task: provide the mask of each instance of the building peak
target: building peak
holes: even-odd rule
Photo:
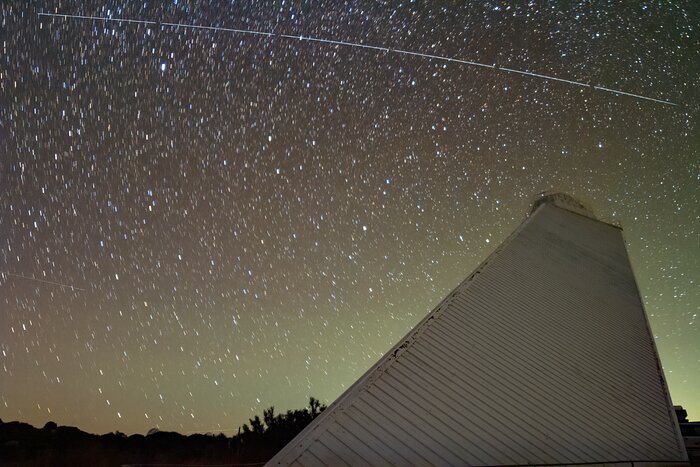
[[[542,204],[551,204],[557,207],[577,213],[593,219],[597,219],[592,210],[591,210],[576,198],[572,196],[562,192],[547,191],[539,194],[531,209],[530,214],[534,213]]]

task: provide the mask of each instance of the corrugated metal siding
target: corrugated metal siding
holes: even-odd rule
[[[540,207],[507,241],[410,333],[267,465],[522,465],[641,461],[685,461],[686,455],[619,228],[547,204]]]

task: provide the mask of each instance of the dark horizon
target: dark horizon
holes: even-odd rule
[[[257,415],[232,436],[221,434],[183,434],[152,429],[145,436],[140,434],[127,435],[118,431],[97,435],[84,432],[76,427],[60,426],[50,421],[40,428],[19,422],[0,422],[0,444],[4,447],[0,454],[0,462],[4,465],[43,465],[64,466],[88,465],[92,467],[114,465],[185,462],[189,465],[236,464],[263,463],[269,459],[327,407],[311,396],[308,407],[276,414],[273,407],[266,409],[261,417]]]
[[[249,420],[249,426],[232,436],[220,434],[183,434],[175,432],[149,430],[147,434],[135,434],[129,435],[116,431],[100,435],[87,433],[75,427],[57,425],[50,421],[40,428],[17,421],[9,422],[0,420],[0,443],[5,447],[0,453],[0,460],[8,465],[88,465],[92,467],[112,465],[160,463],[186,463],[190,465],[209,465],[217,463],[257,462],[261,464],[268,460],[320,413],[325,410],[325,406],[321,405],[311,414],[308,407],[280,414],[264,413],[262,417]],[[700,452],[691,440],[700,438],[700,421],[688,422],[686,411],[677,407],[676,412],[687,446],[692,465],[698,461]]]

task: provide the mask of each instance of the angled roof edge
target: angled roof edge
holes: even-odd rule
[[[525,219],[484,261],[480,263],[468,277],[457,285],[452,291],[415,326],[356,381],[344,392],[325,410],[271,459],[264,465],[269,466],[279,464],[284,459],[291,455],[296,454],[293,459],[287,459],[287,463],[292,463],[294,459],[304,451],[309,443],[302,443],[305,438],[312,436],[316,439],[323,431],[319,431],[314,437],[314,432],[321,427],[326,419],[343,410],[348,402],[352,401],[355,395],[371,384],[392,365],[398,356],[415,342],[416,338],[423,333],[431,321],[445,309],[447,304],[460,288],[464,287],[504,249],[531,221],[548,203],[540,206]],[[596,219],[580,215],[592,221],[601,222]]]
[[[661,387],[665,395],[670,421],[674,428],[677,445],[680,451],[686,453],[686,459],[688,459],[688,453],[680,426],[680,422],[676,414],[671,396],[656,343],[644,302],[634,270],[628,255],[628,260],[630,263],[630,272],[634,281],[634,284],[645,324],[653,352],[658,374],[661,381]],[[621,236],[626,249],[627,244],[622,231]]]
[[[582,205],[583,211],[568,207],[565,203],[558,203],[551,198],[558,195],[577,201],[578,199],[564,192],[552,191],[553,192],[545,191],[538,194],[541,196],[534,200],[530,213],[530,217],[533,214],[544,205],[549,205],[586,218],[615,228],[622,231],[624,230],[622,226],[619,222],[600,219],[588,208],[584,205]],[[590,215],[583,213],[584,211],[588,211]]]
[[[678,421],[673,408],[673,404],[658,350],[651,327],[650,322],[635,273],[634,268],[630,267],[635,287],[642,311],[644,320],[651,343],[658,371],[661,381],[661,386],[664,392],[669,410],[670,419],[675,431],[677,443],[681,450],[685,451],[685,445]],[[542,203],[530,214],[530,218],[545,205],[564,210],[572,214],[583,217],[592,221],[604,224],[617,229],[621,231],[622,239],[626,249],[627,241],[624,235],[624,230],[621,225],[614,224],[594,217],[590,217],[557,204],[547,203]],[[500,250],[505,245],[505,241],[498,249]]]

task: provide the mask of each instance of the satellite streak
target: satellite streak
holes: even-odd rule
[[[221,32],[228,32],[313,42],[373,50],[390,53],[419,57],[477,67],[487,68],[498,71],[526,76],[588,88],[617,95],[622,95],[666,105],[677,106],[678,104],[665,100],[650,97],[582,82],[575,81],[548,75],[483,63],[444,56],[427,54],[404,50],[364,44],[299,35],[277,34],[270,32],[209,26],[204,26],[192,24],[163,22],[94,16],[49,13],[39,12],[38,16],[54,17],[66,19],[91,20],[98,20],[108,22],[120,22],[134,24],[175,27]]]
[[[75,290],[84,292],[85,289],[70,285],[47,280],[39,279],[33,277],[16,274],[5,271],[0,271],[0,275],[7,275],[7,276],[19,278],[51,285],[58,286],[64,288],[70,288],[71,290]]]

